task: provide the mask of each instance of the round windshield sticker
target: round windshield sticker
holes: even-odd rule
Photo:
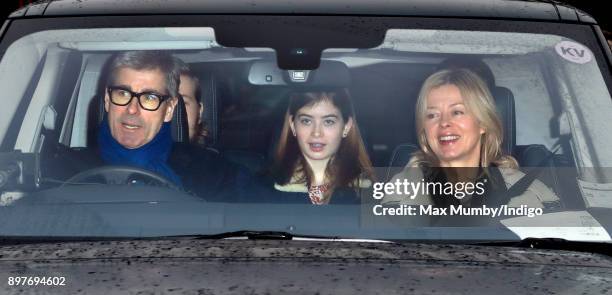
[[[558,55],[567,60],[574,63],[583,64],[590,62],[592,58],[592,55],[587,47],[578,43],[569,41],[562,41],[555,46],[555,49]]]

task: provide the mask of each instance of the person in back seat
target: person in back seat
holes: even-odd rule
[[[319,205],[333,203],[359,203],[357,191],[369,187],[373,178],[371,163],[367,154],[356,122],[351,100],[348,93],[344,88],[336,91],[303,92],[291,94],[290,100],[279,142],[276,151],[272,171],[277,202],[284,202],[310,203]]]
[[[404,171],[395,176],[391,182],[403,181],[431,183],[471,183],[482,189],[466,189],[465,185],[455,186],[460,191],[428,192],[410,196],[396,193],[383,196],[382,203],[386,205],[433,205],[440,208],[458,205],[477,207],[507,204],[511,207],[525,206],[542,208],[544,202],[559,200],[557,196],[541,182],[535,180],[520,195],[512,195],[507,192],[510,187],[525,175],[519,171],[517,162],[512,156],[504,155],[501,146],[503,129],[487,84],[477,75],[468,69],[451,69],[436,72],[427,79],[421,89],[416,106],[416,126],[420,150],[414,153]]]
[[[202,121],[202,117],[204,110],[204,106],[201,95],[200,86],[200,82],[198,78],[188,65],[179,58],[175,58],[175,62],[180,74],[180,78],[179,93],[184,100],[188,123],[189,131],[189,139],[192,143],[205,146],[208,132]]]

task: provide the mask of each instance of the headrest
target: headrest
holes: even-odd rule
[[[392,156],[389,163],[389,167],[404,167],[409,161],[412,154],[419,150],[418,145],[409,143],[404,143],[396,146],[392,153]]]
[[[217,115],[218,109],[218,104],[217,100],[218,92],[217,83],[214,75],[207,73],[200,75],[199,74],[201,94],[201,100],[204,106],[204,112],[202,122],[208,130],[207,142],[207,146],[213,146],[217,143],[218,135],[218,119]]]
[[[173,141],[179,143],[189,143],[189,131],[186,111],[185,106],[183,99],[179,96],[173,115],[171,122],[171,129]]]
[[[396,146],[392,152],[390,161],[386,170],[385,181],[389,181],[393,176],[404,168],[407,164],[412,156],[412,154],[419,150],[418,145],[409,143],[403,143]]]
[[[503,138],[502,147],[504,154],[511,155],[516,143],[516,133],[515,110],[514,96],[510,90],[504,87],[495,86],[491,91],[495,101],[498,114],[502,122],[503,132]]]

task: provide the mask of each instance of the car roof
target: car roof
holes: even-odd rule
[[[146,1],[136,0],[47,0],[34,3],[14,12],[8,17],[13,18],[52,16],[121,15],[156,14],[241,14],[346,15],[418,16],[437,17],[456,17],[502,19],[521,19],[570,22],[597,23],[592,17],[585,13],[568,5],[552,0],[443,0],[439,1],[421,0],[311,0],[307,1],[293,0],[284,1],[272,0],[204,0],[200,1],[184,0],[150,0]]]

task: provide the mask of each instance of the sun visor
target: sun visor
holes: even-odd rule
[[[257,85],[285,86],[308,87],[320,88],[329,87],[346,87],[350,86],[350,76],[348,68],[344,63],[337,61],[325,60],[321,60],[320,66],[314,70],[284,70],[279,68],[276,61],[268,60],[253,61],[249,69],[248,80],[250,84]]]

